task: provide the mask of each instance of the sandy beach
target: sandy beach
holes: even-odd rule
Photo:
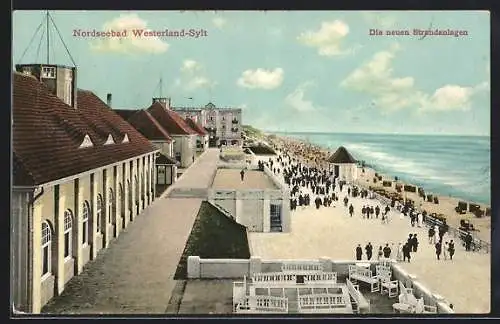
[[[416,205],[421,205],[421,208],[429,213],[444,214],[448,225],[458,229],[462,219],[470,221],[476,230],[472,232],[472,235],[486,242],[491,243],[491,216],[476,217],[473,213],[468,211],[464,214],[459,214],[454,210],[459,201],[466,201],[468,204],[472,202],[465,200],[430,192],[426,192],[426,194],[431,194],[438,197],[439,204],[425,201],[417,195],[419,193],[401,192],[402,196],[415,201]],[[281,146],[284,144],[291,145],[296,148],[305,147],[308,149],[300,149],[305,153],[304,156],[298,157],[302,162],[328,168],[327,163],[322,160],[326,159],[334,153],[307,142],[289,138],[279,137],[274,136],[269,141]],[[358,167],[358,177],[356,184],[367,188],[371,186],[373,188],[383,188],[388,192],[396,192],[394,180],[394,176],[383,174],[369,167]],[[383,187],[382,182],[386,180],[392,181],[392,187]],[[375,177],[375,173],[382,177],[382,181],[373,182],[373,178]],[[482,210],[492,207],[484,204],[477,203]],[[414,184],[398,181],[401,186]]]
[[[412,263],[400,263],[405,270],[417,276],[417,280],[434,292],[443,296],[452,304],[457,313],[488,313],[490,309],[490,262],[490,254],[482,252],[467,252],[456,238],[456,254],[453,260],[437,260],[434,247],[428,241],[426,227],[411,227],[409,217],[400,218],[400,213],[390,212],[390,222],[383,225],[380,219],[362,219],[360,210],[363,205],[383,206],[377,199],[352,198],[348,201],[354,205],[355,215],[351,218],[341,200],[346,194],[344,187],[344,192],[339,193],[340,201],[336,202],[330,207],[315,208],[313,204],[307,207],[299,207],[291,213],[292,222],[290,233],[250,233],[249,238],[252,254],[267,259],[311,259],[326,257],[341,260],[351,260],[355,258],[355,248],[359,243],[363,247],[370,241],[374,247],[374,252],[387,243],[396,250],[398,243],[406,241],[409,234],[417,234],[420,243],[418,252],[412,254]],[[268,156],[256,156],[254,160],[269,160]],[[307,188],[301,191],[311,193]],[[445,240],[454,239],[445,236]]]

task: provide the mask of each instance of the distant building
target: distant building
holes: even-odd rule
[[[233,145],[242,146],[243,142],[242,135],[242,108],[217,108],[213,103],[209,103],[204,107],[200,108],[190,107],[173,107],[173,109],[185,118],[191,118],[205,128],[209,134],[209,147],[215,147],[221,145]]]
[[[72,277],[81,273],[85,264],[96,257],[98,251],[108,246],[120,233],[155,198],[155,156],[160,151],[135,129],[112,110],[92,92],[76,89],[76,68],[50,64],[17,65],[13,77],[13,175],[11,229],[11,298],[15,309],[30,313],[39,313],[41,309],[53,296],[61,294],[66,284]]]
[[[148,114],[143,114],[141,118],[152,118],[150,125],[148,127],[152,128],[149,132],[158,132],[158,125],[172,140],[172,142],[167,142],[163,140],[154,140],[153,143],[162,150],[162,154],[175,159],[181,168],[188,168],[194,161],[196,153],[196,143],[199,133],[191,127],[181,115],[170,108],[170,98],[152,98],[152,105],[143,110]],[[142,110],[117,109],[115,111],[128,120],[134,116],[134,114]]]
[[[342,146],[337,149],[337,151],[330,156],[327,161],[332,169],[334,176],[343,181],[351,182],[357,179],[357,162],[344,146]]]
[[[186,123],[194,130],[198,133],[198,137],[196,143],[196,147],[198,152],[203,152],[208,146],[209,134],[207,130],[206,130],[193,119],[191,118],[185,118]]]

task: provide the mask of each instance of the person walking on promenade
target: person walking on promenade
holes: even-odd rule
[[[386,245],[383,249],[383,254],[384,258],[390,258],[391,252],[391,248],[390,248],[388,243],[386,243]]]
[[[373,245],[372,247],[371,242],[370,242],[366,245],[365,249],[367,258],[367,260],[371,260],[373,251]]]
[[[471,249],[471,245],[473,240],[472,236],[469,231],[469,234],[468,232],[465,238],[465,245],[466,251],[470,251]]]
[[[377,205],[375,208],[375,214],[377,219],[378,219],[380,212],[380,207]]]
[[[455,249],[453,240],[451,240],[448,246],[448,250],[450,258],[451,261],[453,258],[454,252],[455,254]]]
[[[362,217],[364,220],[366,211],[366,206],[363,205],[362,210]]]
[[[371,206],[370,209],[369,213],[370,213],[371,217],[372,219],[375,212],[373,206]]]
[[[409,263],[411,258],[410,253],[410,247],[408,243],[407,243],[402,246],[403,257],[403,263],[407,258]]]
[[[444,260],[447,260],[448,258],[448,251],[449,253],[448,248],[449,250],[448,242],[445,242],[444,245],[443,250],[443,254]]]
[[[378,254],[377,256],[377,260],[380,260],[382,258],[383,254],[383,250],[382,246],[379,246]]]
[[[240,172],[241,179],[242,183],[244,181],[245,171],[243,168]]]
[[[412,243],[412,252],[417,252],[418,245],[419,243],[417,238],[417,234],[413,234]]]
[[[417,226],[421,228],[423,223],[423,217],[422,213],[418,213],[417,216]]]
[[[435,233],[433,242],[434,246],[439,240],[439,228],[436,224],[434,227],[434,233]]]
[[[343,200],[344,202],[344,206],[347,207],[348,203],[349,200],[347,196],[343,198],[345,199]]]
[[[351,196],[351,189],[349,186],[347,190],[348,196]]]
[[[352,206],[352,202],[349,207],[349,211],[350,217],[353,217],[354,209],[353,204]]]
[[[356,260],[362,260],[362,249],[359,243],[358,246],[356,248]]]
[[[403,247],[402,243],[399,243],[398,245],[396,259],[399,263],[400,262],[403,260]]]
[[[428,232],[428,236],[429,244],[435,244],[434,240],[435,236],[435,232],[434,227],[430,226]]]
[[[407,243],[410,249],[410,253],[413,249],[413,234],[409,234],[409,238],[407,239]]]
[[[385,210],[385,214],[387,215],[389,213],[390,209],[389,205],[386,205]]]
[[[440,256],[442,252],[442,247],[441,243],[443,242],[439,241],[437,243],[436,241],[435,248],[435,252],[438,260],[440,260]]]

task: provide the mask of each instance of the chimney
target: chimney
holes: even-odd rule
[[[158,102],[164,105],[166,109],[170,109],[170,98],[162,97],[154,97],[156,98],[152,98],[152,103]]]
[[[112,104],[112,94],[110,93],[108,93],[106,99],[107,97],[107,101],[106,101],[108,106],[111,108]]]

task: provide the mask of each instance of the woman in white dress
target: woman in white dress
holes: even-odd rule
[[[437,225],[436,224],[434,228],[435,232],[433,245],[434,244],[436,244],[439,240],[439,229]]]
[[[417,216],[417,225],[418,227],[422,227],[422,225],[423,217],[421,213],[418,213]]]
[[[403,251],[402,252],[403,247],[402,243],[399,243],[398,245],[397,254],[396,258],[398,262],[401,262],[402,261]]]

